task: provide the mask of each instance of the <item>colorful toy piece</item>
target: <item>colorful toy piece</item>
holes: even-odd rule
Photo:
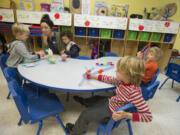
[[[141,51],[143,53],[146,51],[148,51],[146,50],[150,47],[151,43],[148,43]]]
[[[85,80],[90,78],[91,76],[92,75],[101,74],[106,71],[110,70],[115,67],[111,66],[109,67],[107,67],[103,69],[99,69],[98,71],[92,72],[91,71],[95,68],[90,69],[92,70],[86,70],[88,71],[83,74],[83,78],[79,84],[80,87],[84,82]]]
[[[113,63],[108,61],[107,59],[105,62],[106,63],[96,63],[96,66],[114,66],[114,64]]]

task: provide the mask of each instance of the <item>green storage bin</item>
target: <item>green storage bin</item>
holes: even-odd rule
[[[136,31],[128,31],[128,40],[136,40],[137,38],[137,36],[138,32]]]
[[[111,38],[111,36],[112,30],[108,29],[101,29],[101,33],[100,34],[102,38]]]
[[[138,40],[143,41],[148,41],[150,37],[150,33],[148,32],[141,32],[140,35],[140,39]]]
[[[71,27],[66,26],[62,26],[61,29],[61,31],[71,31]]]
[[[153,32],[151,41],[155,42],[159,42],[161,38],[161,33],[154,33]]]

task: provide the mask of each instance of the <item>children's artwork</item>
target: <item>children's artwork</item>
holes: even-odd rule
[[[96,63],[96,66],[102,66],[100,67],[105,66],[114,66],[114,64],[113,63],[108,61],[107,59],[105,62],[106,63]]]
[[[129,28],[129,30],[136,31],[142,31],[151,32],[164,33],[168,33],[177,34],[179,29],[179,23],[175,22],[163,21],[147,20],[143,19],[130,19]]]
[[[75,14],[74,17],[74,26],[79,27],[84,27],[99,28],[116,29],[126,30],[127,26],[127,18],[116,17],[104,16],[87,15],[83,14]]]
[[[90,14],[91,1],[89,0],[82,0],[82,14]]]
[[[63,13],[64,11],[64,0],[57,0],[51,3],[51,12],[59,12]]]
[[[122,17],[127,17],[128,13],[128,5],[116,4],[112,4],[111,7],[111,16]]]
[[[59,13],[43,12],[31,11],[17,10],[17,19],[19,23],[35,24],[40,24],[40,20],[44,14],[48,14],[53,22],[54,22],[54,25],[59,25],[57,26],[61,25],[66,26],[71,26],[72,24],[71,25],[72,14],[68,13]]]
[[[31,11],[35,10],[34,9],[34,0],[20,0],[20,9]]]
[[[108,14],[108,7],[106,3],[104,2],[96,2],[95,5],[95,15],[100,16],[107,16]]]
[[[0,23],[1,21],[4,22],[14,22],[14,14],[12,9],[4,9],[0,8]]]

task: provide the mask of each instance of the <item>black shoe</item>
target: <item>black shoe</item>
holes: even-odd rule
[[[67,123],[66,126],[66,130],[67,128],[68,133],[71,133],[74,126],[75,125],[71,123]]]

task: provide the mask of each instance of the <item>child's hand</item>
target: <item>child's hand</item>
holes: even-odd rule
[[[41,58],[44,57],[45,57],[45,52],[43,50],[39,50],[41,51],[35,52],[35,54],[39,54]]]
[[[123,118],[132,119],[132,113],[127,112],[123,111],[117,111],[119,112],[114,112],[112,116],[113,120],[116,121],[123,119]]]
[[[62,54],[61,57],[64,62],[67,58],[69,56],[65,54],[64,54]]]
[[[143,59],[143,54],[140,50],[137,54],[137,56],[139,59]]]
[[[65,50],[62,50],[60,53],[60,55],[63,55]]]

